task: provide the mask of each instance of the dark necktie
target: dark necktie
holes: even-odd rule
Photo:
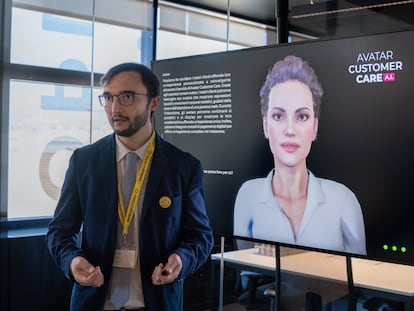
[[[125,305],[129,298],[129,279],[131,271],[127,268],[114,268],[113,271],[111,286],[111,301],[114,306],[118,309],[122,308]],[[124,205],[125,213],[128,208],[128,205],[133,188],[136,180],[136,176],[137,172],[135,167],[137,159],[137,154],[133,152],[128,152],[125,157],[125,166],[124,175],[122,179],[121,187],[122,197]]]

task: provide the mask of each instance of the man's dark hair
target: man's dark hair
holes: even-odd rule
[[[115,66],[108,70],[108,72],[102,77],[100,82],[102,86],[106,85],[110,82],[113,77],[120,73],[130,71],[135,71],[141,75],[142,81],[146,88],[148,93],[151,98],[159,96],[160,89],[158,77],[147,67],[141,64],[135,63],[129,62],[131,63],[123,63]]]

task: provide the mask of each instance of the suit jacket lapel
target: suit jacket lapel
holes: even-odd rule
[[[100,177],[102,181],[103,185],[102,193],[106,198],[106,202],[108,203],[106,207],[112,210],[116,216],[118,198],[117,189],[117,168],[116,159],[115,142],[115,138],[114,134],[109,136],[108,136],[104,144],[101,145],[99,152],[101,156],[99,158],[99,167],[103,168],[100,172]]]

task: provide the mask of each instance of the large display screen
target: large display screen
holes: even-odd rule
[[[335,252],[348,253],[380,260],[410,264],[414,264],[414,116],[414,30],[358,37],[280,45],[157,61],[153,62],[153,68],[161,82],[161,104],[155,115],[155,128],[165,139],[198,157],[203,164],[206,205],[213,229],[219,234],[244,237]],[[305,61],[299,67],[308,71],[299,78],[289,78],[290,69],[283,69],[284,64]],[[319,113],[315,100],[318,96],[318,84],[323,90]],[[262,100],[260,93],[268,75],[267,86],[263,88]],[[274,73],[269,72],[277,61]]]

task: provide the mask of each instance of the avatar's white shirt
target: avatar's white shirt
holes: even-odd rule
[[[294,244],[322,249],[366,255],[365,230],[363,216],[359,202],[353,192],[344,185],[334,181],[315,177],[310,171],[309,174],[307,202],[296,240],[289,220],[278,204],[272,193],[272,178],[275,170],[272,170],[266,178],[259,178],[246,181],[240,188],[236,198],[234,213],[234,235],[290,244]]]

